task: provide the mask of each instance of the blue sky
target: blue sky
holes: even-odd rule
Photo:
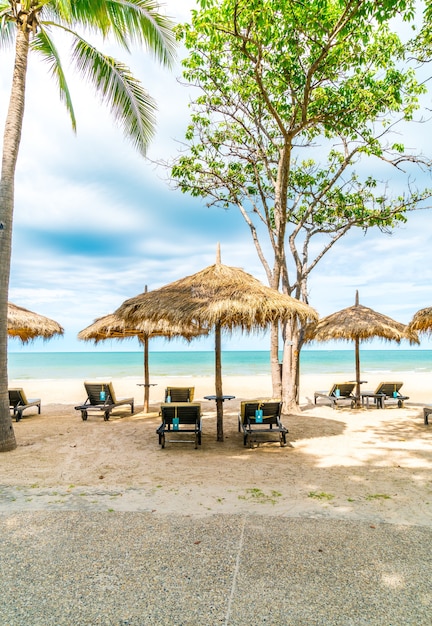
[[[9,300],[57,320],[65,329],[65,336],[45,343],[37,341],[23,349],[61,351],[91,349],[91,345],[76,340],[77,333],[97,317],[112,312],[126,299],[143,291],[146,284],[151,290],[214,263],[217,243],[221,244],[223,263],[243,268],[265,282],[265,276],[246,226],[236,209],[207,208],[204,201],[191,198],[169,188],[165,172],[155,167],[151,161],[176,156],[188,119],[188,105],[192,92],[178,82],[181,72],[179,63],[173,70],[163,69],[142,51],[134,51],[130,58],[123,52],[115,54],[129,65],[158,103],[157,133],[149,151],[150,160],[144,160],[123,137],[107,111],[94,96],[91,88],[69,72],[68,76],[78,124],[77,136],[72,132],[68,116],[44,67],[33,58],[30,64],[24,128],[17,170],[12,265]],[[432,215],[429,210],[410,214],[408,223],[389,236],[376,231],[350,233],[322,260],[310,279],[310,302],[322,316],[353,304],[356,288],[363,303],[406,324],[418,309],[432,305],[432,268],[429,260],[432,248]],[[3,128],[9,94],[12,56],[3,52],[2,71],[0,75],[0,121]],[[266,337],[239,336],[224,338],[224,349],[268,349]],[[411,127],[405,143],[427,153],[432,121]],[[150,349],[212,349],[212,338],[190,343],[153,340]],[[186,21],[195,2],[191,0],[167,0],[165,11],[177,21]],[[118,350],[140,349],[134,342],[108,342],[99,349]],[[10,340],[10,350],[22,350],[18,340]],[[424,185],[432,185],[429,174],[424,174]],[[399,180],[393,179],[390,183],[397,189]],[[421,348],[431,347],[424,339]],[[430,95],[424,102],[430,107]]]

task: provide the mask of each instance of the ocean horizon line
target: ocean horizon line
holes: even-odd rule
[[[126,350],[109,349],[101,346],[96,346],[92,349],[84,350],[46,350],[42,349],[37,351],[33,350],[8,350],[8,354],[76,354],[107,353],[129,354],[131,353],[142,354],[143,350],[138,349]],[[432,352],[432,348],[423,348],[416,346],[405,348],[399,346],[382,348],[370,348],[361,346],[361,353],[368,352]],[[206,353],[214,353],[214,349],[198,350],[188,346],[181,350],[169,350],[161,349],[153,350],[149,349],[149,353]],[[301,352],[354,352],[353,347],[339,348],[316,348],[302,347]],[[222,349],[222,353],[263,353],[270,354],[270,350],[266,349],[259,350],[255,349],[245,349]]]
[[[8,354],[8,374],[10,379],[24,379],[99,378],[104,377],[115,378],[143,376],[143,351],[128,351],[21,352]],[[214,351],[180,351],[149,351],[149,368],[151,376],[214,376]],[[374,350],[361,350],[361,370],[363,374],[381,373],[386,374],[402,372],[432,372],[432,350]],[[355,369],[354,350],[320,350],[306,349],[300,353],[301,374],[318,373],[345,373],[347,377],[353,377]],[[222,369],[224,375],[269,375],[271,371],[270,354],[268,350],[247,351],[222,350]]]

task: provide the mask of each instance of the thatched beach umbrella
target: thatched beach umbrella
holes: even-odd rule
[[[127,324],[124,319],[115,314],[110,314],[97,319],[90,325],[78,333],[78,339],[87,341],[93,340],[95,344],[108,339],[127,339],[135,337],[143,344],[144,358],[144,413],[147,413],[149,408],[149,389],[150,385],[149,378],[149,338],[159,336],[169,339],[180,336],[188,340],[205,333],[195,325],[182,326],[182,327],[170,324],[166,321],[153,322],[145,321],[140,324],[132,326]]]
[[[137,324],[146,320],[155,321],[163,319],[173,324],[197,324],[199,328],[207,330],[215,329],[215,383],[217,415],[217,441],[223,441],[223,398],[221,364],[221,328],[233,331],[236,327],[246,331],[264,328],[277,321],[287,321],[297,314],[303,321],[310,319],[317,319],[317,314],[312,308],[297,300],[267,287],[242,269],[222,265],[218,254],[217,263],[197,273],[174,282],[148,293],[144,293],[125,301],[116,312],[130,324]]]
[[[32,340],[39,336],[47,340],[56,334],[62,335],[64,331],[62,327],[55,321],[49,318],[9,302],[8,307],[7,319],[8,327],[8,336],[17,337],[24,343]]]
[[[406,339],[413,343],[419,343],[416,333],[409,330],[407,326],[369,308],[359,304],[359,298],[358,291],[356,291],[355,305],[344,309],[320,319],[316,326],[310,326],[306,333],[305,341],[318,341],[322,342],[336,340],[354,341],[355,349],[356,386],[357,404],[359,404],[360,392],[360,343],[377,337],[382,339],[399,343],[402,339]]]
[[[411,321],[408,325],[408,328],[414,332],[427,333],[432,334],[432,307],[428,307],[422,309],[415,313]]]

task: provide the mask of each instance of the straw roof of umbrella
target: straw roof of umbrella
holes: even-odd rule
[[[422,309],[415,313],[410,323],[409,322],[408,328],[413,331],[425,333],[432,333],[432,307],[428,307]]]
[[[217,262],[195,274],[183,278],[151,292],[141,294],[124,302],[116,312],[130,324],[140,323],[145,320],[154,321],[162,319],[174,324],[196,324],[200,328],[215,331],[215,394],[217,417],[217,441],[223,441],[223,402],[221,360],[221,328],[231,331],[237,328],[248,331],[266,327],[278,321],[285,322],[296,316],[303,322],[318,318],[317,313],[308,305],[268,287],[241,269],[220,264],[220,253],[218,249]]]
[[[8,335],[14,337],[20,338],[24,343],[39,337],[48,339],[57,334],[61,335],[64,331],[62,327],[55,321],[49,318],[31,311],[22,307],[16,305],[12,303],[8,303],[7,324],[8,322]]]
[[[195,274],[181,279],[148,293],[144,293],[125,301],[116,312],[131,324],[140,323],[144,318],[151,321],[166,320],[175,324],[195,324],[204,329],[210,329],[218,324],[229,330],[240,328],[246,331],[263,328],[276,321],[288,321],[295,314],[303,321],[310,319],[318,319],[317,313],[308,305],[268,287],[240,268],[232,267],[217,263]]]
[[[135,325],[131,325],[114,313],[98,318],[90,325],[78,333],[78,338],[82,340],[93,340],[96,344],[107,339],[126,339],[136,337],[142,341],[144,337],[158,337],[172,338],[180,336],[189,340],[204,333],[197,326],[191,325],[182,327],[171,324],[166,320],[160,320],[156,322],[145,321]]]
[[[316,325],[309,325],[306,334],[306,340],[323,342],[333,340],[342,340],[351,341],[357,338],[363,342],[377,337],[386,340],[399,342],[404,339],[408,339],[411,343],[418,343],[418,336],[405,325],[369,308],[358,303],[354,305],[320,319]]]
[[[309,325],[306,330],[305,341],[318,341],[322,342],[336,340],[354,341],[355,345],[356,393],[358,406],[359,404],[361,382],[360,377],[360,343],[377,337],[382,339],[399,343],[402,339],[406,339],[413,343],[419,343],[417,334],[405,325],[385,315],[359,304],[359,298],[358,291],[356,291],[355,305],[351,306],[320,319],[316,325]]]
[[[151,322],[147,320],[134,325],[129,324],[115,313],[98,318],[90,325],[78,333],[79,340],[93,340],[95,344],[110,339],[128,339],[137,337],[144,347],[144,401],[143,410],[146,414],[149,409],[149,387],[151,386],[149,378],[149,358],[148,354],[149,346],[149,339],[153,337],[164,337],[168,339],[181,336],[189,341],[195,337],[205,334],[197,325],[189,324],[181,326],[169,323],[167,320],[160,320],[156,322]]]

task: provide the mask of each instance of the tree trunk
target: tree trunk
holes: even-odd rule
[[[2,167],[0,182],[0,326],[0,452],[16,449],[16,441],[9,409],[8,388],[7,353],[7,340],[8,336],[7,321],[7,312],[12,242],[12,232],[14,201],[14,184],[16,165],[21,137],[25,100],[25,90],[29,44],[29,38],[28,33],[17,29],[16,50],[10,101],[6,121],[3,142]]]
[[[283,354],[282,379],[282,390],[283,414],[292,413],[299,413],[299,407],[299,335],[295,322],[287,324],[283,330],[284,345]]]
[[[271,352],[270,356],[271,364],[272,390],[272,394],[273,398],[281,398],[282,394],[281,369],[279,361],[279,326],[280,325],[276,324],[271,327]]]

